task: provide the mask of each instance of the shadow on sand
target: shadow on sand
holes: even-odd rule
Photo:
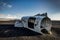
[[[42,35],[38,33],[30,30],[26,28],[17,28],[13,26],[15,25],[0,25],[0,37],[4,37],[2,38],[7,37],[12,37],[25,36],[31,36]]]

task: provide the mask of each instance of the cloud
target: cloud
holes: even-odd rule
[[[56,13],[54,14],[49,14],[49,16],[51,19],[52,20],[60,20],[60,13]]]
[[[17,16],[9,14],[0,14],[0,18],[8,18],[13,19],[17,18]]]
[[[0,10],[9,9],[7,8],[12,8],[12,5],[6,2],[0,2]]]
[[[0,18],[5,18],[16,19],[21,19],[21,17],[26,16],[28,15],[25,15],[17,13],[18,14],[0,14]]]
[[[4,14],[0,14],[0,16],[4,16]]]
[[[8,18],[14,19],[18,17],[17,16],[9,14],[5,17]]]
[[[5,18],[9,19],[7,18],[12,19],[20,19],[24,16],[28,16],[29,15],[17,14],[13,15],[11,14],[0,14],[0,18]],[[60,13],[57,13],[53,14],[48,14],[48,17],[52,20],[60,20]],[[30,16],[31,16],[31,15],[30,14]]]
[[[5,18],[16,19],[21,19],[21,17],[26,16],[28,15],[18,14],[20,13],[14,14],[4,14],[0,13],[0,18]]]
[[[13,6],[8,4],[7,7],[10,8]]]
[[[6,6],[7,4],[8,3],[3,3],[3,6]]]

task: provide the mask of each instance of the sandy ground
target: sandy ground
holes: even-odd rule
[[[19,30],[18,28],[15,30],[15,27],[14,30],[12,30],[13,28],[12,24],[11,27],[9,27],[9,25],[8,26],[0,26],[0,40],[60,40],[60,29],[58,25],[60,25],[60,23],[53,22],[53,26],[56,25],[55,27],[52,27],[51,31],[52,31],[52,34],[51,35],[44,35],[43,37],[42,35],[34,35],[34,36],[32,36],[30,35],[30,36],[27,36],[25,35],[25,36],[19,36],[19,35],[17,35],[17,34],[19,34],[20,32],[16,31],[18,29]],[[11,33],[5,34],[2,36],[2,34],[4,31],[7,32],[7,31],[5,31],[7,29],[8,31],[10,31],[10,28],[12,28],[11,30]],[[6,37],[6,35],[13,35],[13,34],[15,35],[14,33],[16,33],[16,36],[15,36],[14,37],[12,36],[12,37],[10,37],[8,36]],[[18,33],[15,32],[18,32]],[[35,33],[35,32],[32,32]],[[1,30],[3,30],[1,31]],[[8,29],[9,29],[9,30]],[[23,31],[23,30],[22,31]],[[23,33],[23,32],[22,32]],[[12,33],[12,34],[11,34]],[[36,33],[37,34],[37,33]],[[33,35],[33,34],[32,34]],[[5,35],[5,36],[4,35]],[[4,37],[3,36],[4,36]]]

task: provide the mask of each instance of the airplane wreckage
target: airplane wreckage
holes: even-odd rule
[[[51,28],[52,24],[51,20],[47,15],[47,13],[42,13],[44,14],[38,14],[34,16],[25,16],[20,19],[22,20],[17,20],[14,25],[16,27],[23,27],[28,29],[34,31],[43,35],[47,34],[51,34]]]

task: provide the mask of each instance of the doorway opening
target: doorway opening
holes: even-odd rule
[[[33,28],[34,30],[34,26],[36,18],[34,17],[30,17],[28,20],[28,26],[29,28]]]

